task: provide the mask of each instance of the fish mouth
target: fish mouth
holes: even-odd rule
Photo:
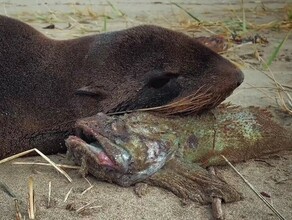
[[[91,126],[81,120],[77,122],[75,132],[75,136],[69,136],[65,142],[68,149],[71,153],[73,153],[75,158],[79,158],[85,156],[89,158],[94,161],[95,165],[119,172],[120,173],[127,173],[129,166],[131,162],[131,155],[122,147],[112,142],[106,137],[104,136]]]
[[[119,120],[108,116],[103,113],[99,113],[91,117],[80,119],[75,123],[75,135],[69,136],[65,141],[68,150],[68,154],[74,162],[82,166],[87,171],[99,179],[110,182],[114,182],[122,186],[129,186],[137,182],[142,181],[157,172],[164,166],[167,161],[171,159],[177,148],[172,146],[168,141],[149,137],[147,135],[148,130],[147,126],[144,128],[145,134],[141,135],[135,131],[136,122],[136,118],[133,119],[132,129],[130,127],[124,126],[123,119]],[[126,114],[124,119],[127,120]]]
[[[88,143],[82,139],[77,136],[69,136],[67,140],[66,141],[67,148],[70,148],[74,153],[73,148],[74,150],[78,147],[83,147],[83,148],[84,153],[87,153],[87,155],[94,155],[94,158],[96,158],[96,163],[100,165],[101,166],[107,166],[111,168],[115,169],[115,162],[111,159],[109,157],[105,152],[100,146],[96,144],[97,142]]]

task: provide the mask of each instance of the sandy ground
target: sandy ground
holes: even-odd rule
[[[124,188],[114,185],[97,181],[91,177],[87,178],[94,187],[83,194],[90,184],[74,170],[67,171],[74,181],[70,183],[52,168],[27,165],[14,165],[10,163],[0,165],[0,180],[6,183],[21,201],[20,207],[23,214],[27,216],[27,184],[29,176],[34,177],[37,209],[37,219],[202,219],[212,219],[210,206],[203,206],[193,203],[183,207],[180,199],[171,193],[155,187],[149,187],[149,191],[144,197],[140,198],[133,192],[133,188]],[[16,1],[0,1],[0,14],[5,14],[26,21],[50,37],[60,39],[76,37],[87,34],[98,33],[105,30],[105,19],[97,15],[106,14],[113,19],[106,19],[106,31],[115,30],[146,23],[155,24],[182,31],[194,36],[209,35],[208,31],[189,27],[192,20],[186,13],[172,5],[168,1],[122,0],[113,2],[117,8],[124,12],[126,16],[120,16],[117,10],[113,10],[106,1],[82,1],[76,4],[65,0],[47,4],[42,1],[18,0]],[[269,42],[267,46],[251,45],[246,45],[235,49],[226,55],[231,59],[237,60],[242,59],[244,64],[242,67],[245,75],[245,81],[228,100],[235,104],[246,106],[252,105],[268,107],[274,111],[279,122],[290,130],[292,126],[292,118],[281,111],[278,105],[278,94],[274,83],[261,70],[260,63],[253,55],[256,47],[266,60],[273,50],[286,35],[286,30],[261,30],[250,34],[258,33],[267,38]],[[271,195],[268,199],[286,219],[292,219],[292,171],[292,152],[258,161],[252,160],[235,166],[259,191]],[[275,215],[260,201],[234,172],[228,167],[218,167],[219,171],[229,183],[236,187],[245,197],[243,201],[222,205],[227,219],[278,219]],[[192,1],[176,1],[202,20],[213,21],[233,19],[237,16],[241,17],[239,1]],[[265,1],[266,11],[262,10],[260,3],[249,3],[245,4],[248,22],[262,24],[277,20],[282,20],[285,13],[280,10],[286,6],[287,1]],[[271,68],[277,80],[284,85],[292,86],[292,70],[291,66],[292,52],[292,35],[290,35],[280,53],[279,58],[272,64]],[[0,219],[15,219],[14,201],[6,194],[0,191]],[[52,155],[51,159],[59,163],[70,163],[61,155]],[[28,157],[16,161],[36,161],[43,162],[42,157]],[[48,208],[48,187],[50,180],[52,185],[51,203]],[[51,23],[49,17],[58,29],[51,30],[41,29]],[[91,202],[90,206],[81,212],[73,211]],[[88,9],[94,12],[95,18],[88,16]],[[65,203],[65,196],[72,187],[72,191]],[[75,18],[79,13],[82,21],[76,22]],[[67,28],[69,21],[73,28]],[[63,13],[69,14],[64,18]]]

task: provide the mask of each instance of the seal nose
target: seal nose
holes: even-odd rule
[[[230,90],[230,89],[233,90],[239,86],[240,86],[244,79],[244,75],[242,71],[234,64],[227,60],[223,60],[226,62],[221,61],[221,66],[220,64],[218,65],[219,71],[223,72],[222,73],[221,78],[221,84],[223,87],[226,86],[225,89]]]
[[[236,89],[239,85],[240,86],[244,79],[244,75],[242,71],[236,66],[235,65],[228,62],[227,65],[223,66],[222,64],[220,67],[221,71],[224,70],[224,71],[220,78],[220,83],[218,87],[220,87],[224,93],[231,94],[235,88]]]
[[[238,68],[236,68],[236,74],[235,72],[236,78],[236,87],[238,87],[242,83],[244,79],[244,75],[242,71]]]

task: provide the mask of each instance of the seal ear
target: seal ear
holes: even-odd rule
[[[103,97],[103,99],[106,95],[105,91],[104,91],[96,86],[91,86],[91,85],[89,86],[85,86],[78,89],[75,93],[75,94],[80,95],[90,96],[95,97]]]
[[[88,96],[96,98],[103,99],[106,97],[106,92],[97,86],[95,86],[89,85],[91,86],[86,86],[82,87],[75,92],[76,95],[84,96]]]

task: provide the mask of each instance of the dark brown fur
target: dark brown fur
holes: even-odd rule
[[[178,101],[193,94],[200,89],[203,95],[208,90],[208,95],[214,97],[192,112],[199,112],[215,106],[223,100],[242,82],[243,76],[239,69],[216,53],[189,37],[183,34],[155,26],[141,26],[121,31],[84,37],[72,40],[60,41],[50,39],[24,23],[4,16],[0,16],[0,128],[1,143],[0,148],[0,158],[31,148],[36,147],[46,153],[53,153],[59,151],[64,139],[71,131],[72,126],[77,118],[88,116],[101,111],[108,112],[159,106]],[[179,112],[184,112],[181,107]]]

